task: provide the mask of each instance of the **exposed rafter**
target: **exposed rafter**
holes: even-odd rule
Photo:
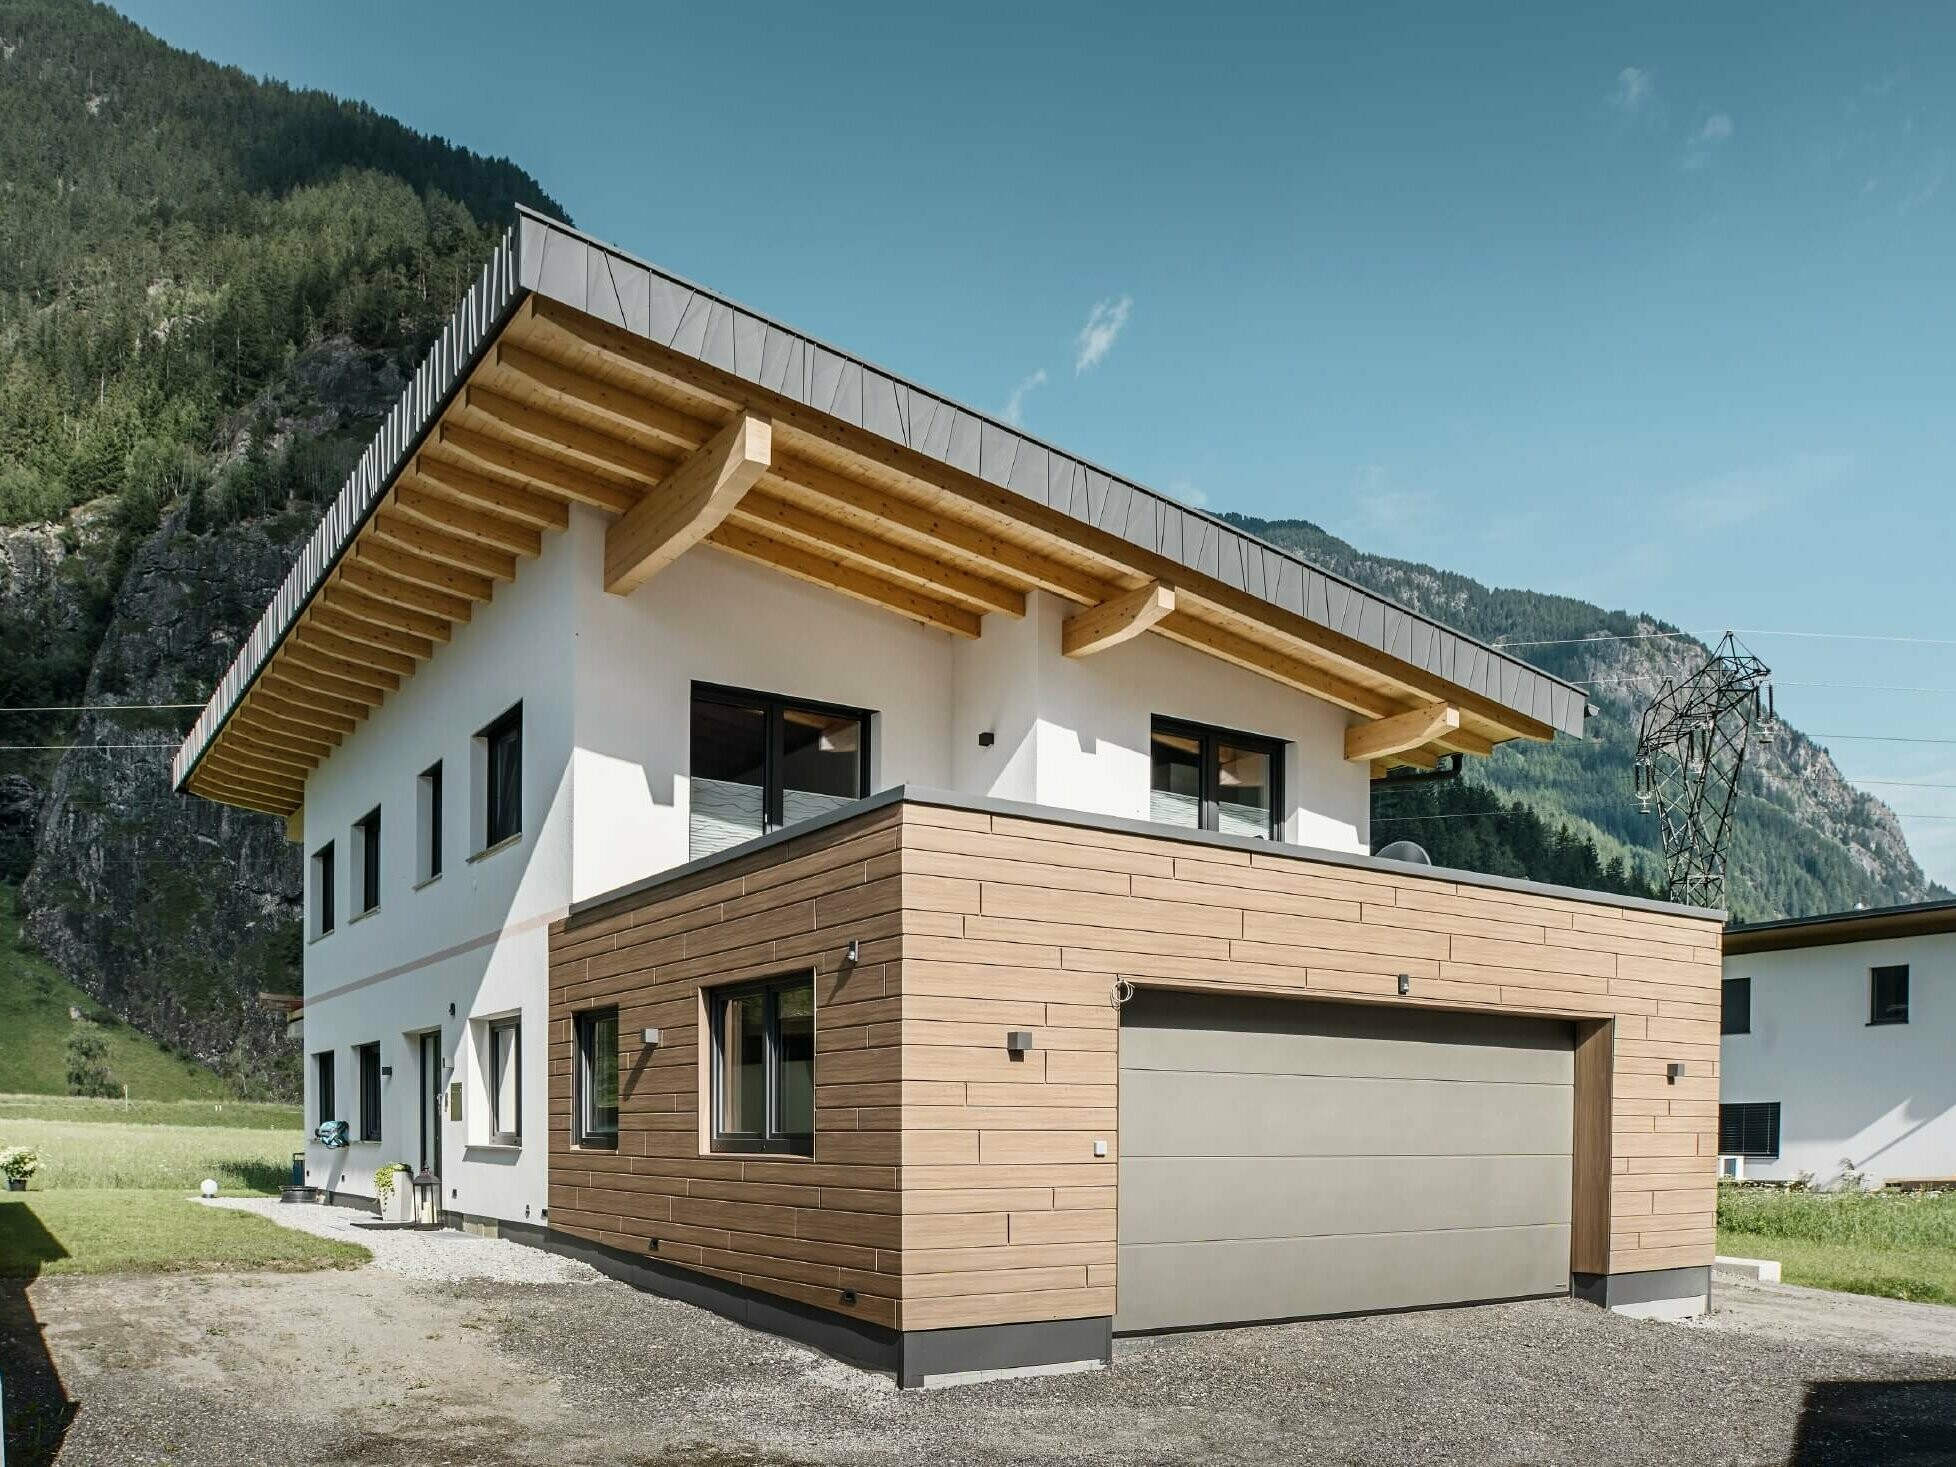
[[[1173,588],[1159,581],[1151,581],[1146,585],[1067,618],[1062,635],[1062,652],[1068,658],[1082,658],[1120,644],[1140,635],[1176,610],[1176,596]]]
[[[1459,709],[1447,704],[1434,704],[1347,728],[1344,739],[1344,755],[1348,761],[1370,761],[1421,747],[1458,730],[1460,722]]]
[[[762,415],[743,413],[736,416],[607,531],[604,582],[607,592],[625,595],[715,531],[769,465],[772,449],[772,423]]]

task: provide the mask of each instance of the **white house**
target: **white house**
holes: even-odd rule
[[[371,1198],[375,1167],[398,1160],[437,1175],[447,1217],[533,1242],[919,1380],[961,1369],[1104,1358],[1110,1331],[1562,1292],[1641,1311],[1697,1307],[1712,1253],[1712,1077],[1666,1081],[1669,1060],[1708,1049],[1719,915],[1377,859],[1367,854],[1373,781],[1442,774],[1508,740],[1581,736],[1583,692],[1282,551],[527,212],[461,307],[185,741],[174,775],[188,793],[282,816],[308,855],[303,1026],[308,1124],[346,1122],[348,1146],[307,1145],[308,1179],[340,1199]],[[1253,1236],[1223,1247],[1207,1205]]]
[[[1719,1151],[1736,1158],[1746,1178],[1787,1182],[1807,1175],[1824,1184],[1851,1170],[1871,1183],[1956,1179],[1956,902],[1943,901],[1731,926],[1724,939]]]

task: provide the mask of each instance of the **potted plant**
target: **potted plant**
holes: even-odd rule
[[[397,1162],[383,1164],[374,1174],[375,1192],[382,1220],[391,1223],[408,1223],[414,1221],[414,1205],[408,1180],[412,1171],[405,1162]]]
[[[40,1169],[41,1163],[38,1153],[31,1148],[16,1146],[0,1152],[0,1174],[5,1175],[7,1191],[23,1191],[27,1189],[28,1179]]]

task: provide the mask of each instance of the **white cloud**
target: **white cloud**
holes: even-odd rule
[[[1618,74],[1616,85],[1609,97],[1609,105],[1615,110],[1626,115],[1638,115],[1654,100],[1654,76],[1649,70],[1627,65]]]
[[[1003,413],[1004,421],[1015,426],[1021,424],[1024,401],[1028,393],[1046,384],[1048,380],[1047,372],[1042,367],[1022,379],[1014,388],[1007,400]]]
[[[1086,323],[1076,337],[1075,371],[1080,374],[1098,365],[1107,355],[1129,318],[1133,302],[1131,296],[1124,295],[1116,299],[1104,300],[1094,305]]]
[[[1730,141],[1734,131],[1732,119],[1726,114],[1716,113],[1707,117],[1688,140],[1683,165],[1688,170],[1698,170],[1708,165],[1717,151]]]

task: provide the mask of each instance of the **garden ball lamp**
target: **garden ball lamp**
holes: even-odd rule
[[[200,1193],[203,1198],[209,1199],[217,1196],[219,1189],[218,1184],[215,1179],[207,1178],[200,1183]]]

